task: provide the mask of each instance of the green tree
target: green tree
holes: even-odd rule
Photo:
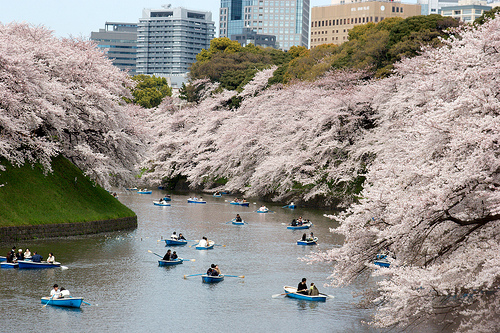
[[[497,15],[495,14],[500,13],[500,7],[494,7],[494,8],[490,10],[483,13],[479,18],[475,19],[474,23],[480,25],[484,24],[488,19],[492,19]]]
[[[136,82],[136,86],[131,90],[133,98],[133,100],[125,99],[128,103],[132,103],[140,105],[145,108],[152,108],[158,106],[161,102],[165,96],[172,96],[172,89],[168,85],[168,81],[164,78],[140,74],[133,77],[132,76],[132,80]]]

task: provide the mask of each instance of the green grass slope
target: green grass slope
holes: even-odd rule
[[[52,160],[53,173],[44,175],[41,166],[32,167],[28,165],[19,168],[13,167],[4,160],[0,163],[8,169],[0,172],[0,196],[0,227],[9,226],[85,222],[89,221],[104,220],[135,216],[134,212],[125,206],[101,187],[97,186],[74,165],[64,157],[60,156]]]

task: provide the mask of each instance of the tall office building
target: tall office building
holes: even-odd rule
[[[138,32],[137,73],[171,78],[174,87],[177,78],[185,78],[191,64],[196,61],[196,55],[203,49],[208,49],[215,34],[215,24],[212,20],[212,12],[185,9],[181,7],[173,8],[168,5],[161,9],[143,9],[143,17],[139,19]]]
[[[104,29],[99,29],[99,32],[91,32],[91,36],[90,39],[97,42],[97,46],[105,52],[107,56],[111,59],[113,64],[123,70],[127,70],[130,75],[136,75],[137,39],[137,23],[107,22],[106,21]]]
[[[311,14],[311,48],[324,44],[340,44],[347,41],[349,30],[358,25],[370,22],[377,23],[389,17],[398,17],[405,18],[413,16],[420,15],[421,9],[420,5],[416,4],[405,4],[395,1],[376,1],[366,1],[360,2],[350,1],[343,3],[330,6],[314,7]]]
[[[276,42],[281,50],[288,50],[292,46],[303,46],[308,47],[310,0],[221,0],[220,17],[220,37],[229,37],[243,34],[245,28],[253,30],[256,34],[272,35],[276,36]]]

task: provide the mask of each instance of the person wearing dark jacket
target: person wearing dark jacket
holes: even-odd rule
[[[306,278],[302,278],[302,280],[298,285],[297,289],[297,293],[308,294],[308,286],[307,288]]]
[[[32,261],[35,262],[41,262],[43,259],[44,258],[35,251],[33,256],[32,257]]]

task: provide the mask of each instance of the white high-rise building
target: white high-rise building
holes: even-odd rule
[[[220,24],[219,29],[220,33],[220,37],[230,37],[243,34],[245,28],[250,29],[258,34],[269,35],[275,35],[277,47],[283,50],[287,50],[294,46],[303,46],[308,47],[309,27],[310,0],[221,0],[220,11]]]
[[[161,9],[144,9],[142,17],[139,21],[137,32],[137,74],[143,74],[168,77],[174,84],[176,75],[185,78],[191,64],[196,61],[196,55],[203,49],[208,49],[215,34],[215,24],[212,20],[211,12],[186,9],[181,7],[173,8],[168,5]]]

